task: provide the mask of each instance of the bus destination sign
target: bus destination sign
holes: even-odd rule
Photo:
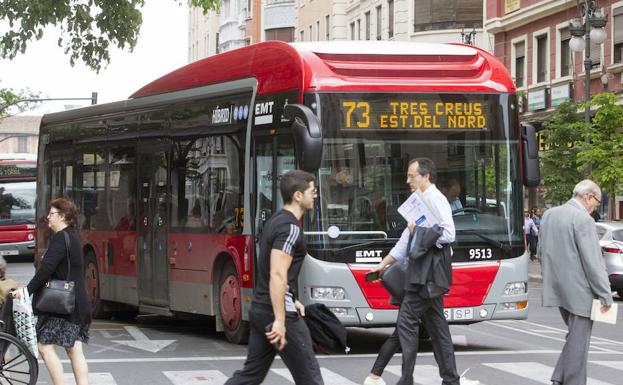
[[[340,105],[342,120],[341,124],[343,129],[391,129],[398,130],[421,129],[448,130],[486,130],[489,123],[487,117],[487,105],[480,100],[440,100],[439,95],[435,98],[427,97],[418,100],[417,95],[409,100],[398,98],[394,95],[383,98],[371,95],[371,97],[358,100],[350,99],[341,101]]]
[[[32,177],[36,176],[36,167],[33,165],[22,165],[24,166],[13,164],[0,164],[0,178],[21,178]]]

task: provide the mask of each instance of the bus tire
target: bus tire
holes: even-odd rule
[[[231,263],[227,263],[222,270],[219,281],[219,314],[223,323],[224,332],[227,340],[235,344],[247,344],[249,335],[249,322],[242,319],[242,303],[240,283],[235,266]]]
[[[103,318],[107,315],[104,309],[104,304],[100,296],[99,270],[95,256],[92,251],[88,251],[85,256],[85,284],[92,309],[92,318]]]
[[[620,299],[623,299],[623,289],[619,290],[618,289],[617,293]]]

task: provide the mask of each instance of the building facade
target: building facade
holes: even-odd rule
[[[538,129],[554,112],[557,106],[567,99],[584,100],[586,75],[584,65],[585,52],[575,52],[570,49],[571,33],[569,27],[573,18],[581,16],[583,0],[487,0],[484,25],[494,42],[493,51],[497,58],[503,62],[514,78],[518,90],[522,120],[534,124]],[[603,44],[590,43],[590,94],[594,95],[603,91],[617,92],[623,101],[623,0],[602,0],[594,3],[604,10],[607,17],[607,23],[605,27],[606,39]],[[538,193],[542,188],[531,191],[528,198],[529,206],[543,206]],[[615,218],[620,218],[620,214],[623,210],[623,197],[616,197]]]
[[[188,25],[188,61],[192,62],[214,54],[238,48],[261,41],[271,40],[294,41],[295,0],[222,0],[218,11],[211,11],[204,15],[201,9],[193,7],[189,8]]]
[[[201,10],[192,7],[189,12],[189,37],[188,60],[192,61],[221,52],[257,42],[271,40],[294,41],[298,42],[340,40],[390,40],[457,43],[466,42],[488,50],[493,50],[493,42],[483,29],[483,19],[484,5],[483,0],[222,0],[220,10],[204,16]]]
[[[37,153],[39,127],[42,116],[13,116],[0,119],[0,153],[28,153],[36,155]]]
[[[493,49],[483,28],[483,0],[314,0],[297,0],[296,41],[349,40],[390,40],[447,43],[466,42],[488,50]]]

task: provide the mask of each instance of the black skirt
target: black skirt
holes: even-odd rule
[[[80,325],[69,321],[65,319],[51,316],[39,316],[36,328],[38,343],[45,344],[52,344],[64,347],[73,347],[76,341],[80,341],[86,343],[89,341],[89,325]]]

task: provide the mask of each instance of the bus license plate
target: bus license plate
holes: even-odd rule
[[[469,320],[473,319],[474,315],[473,314],[473,308],[458,308],[452,310],[453,320]]]
[[[18,255],[19,253],[19,251],[17,250],[0,250],[0,256],[14,255]]]

